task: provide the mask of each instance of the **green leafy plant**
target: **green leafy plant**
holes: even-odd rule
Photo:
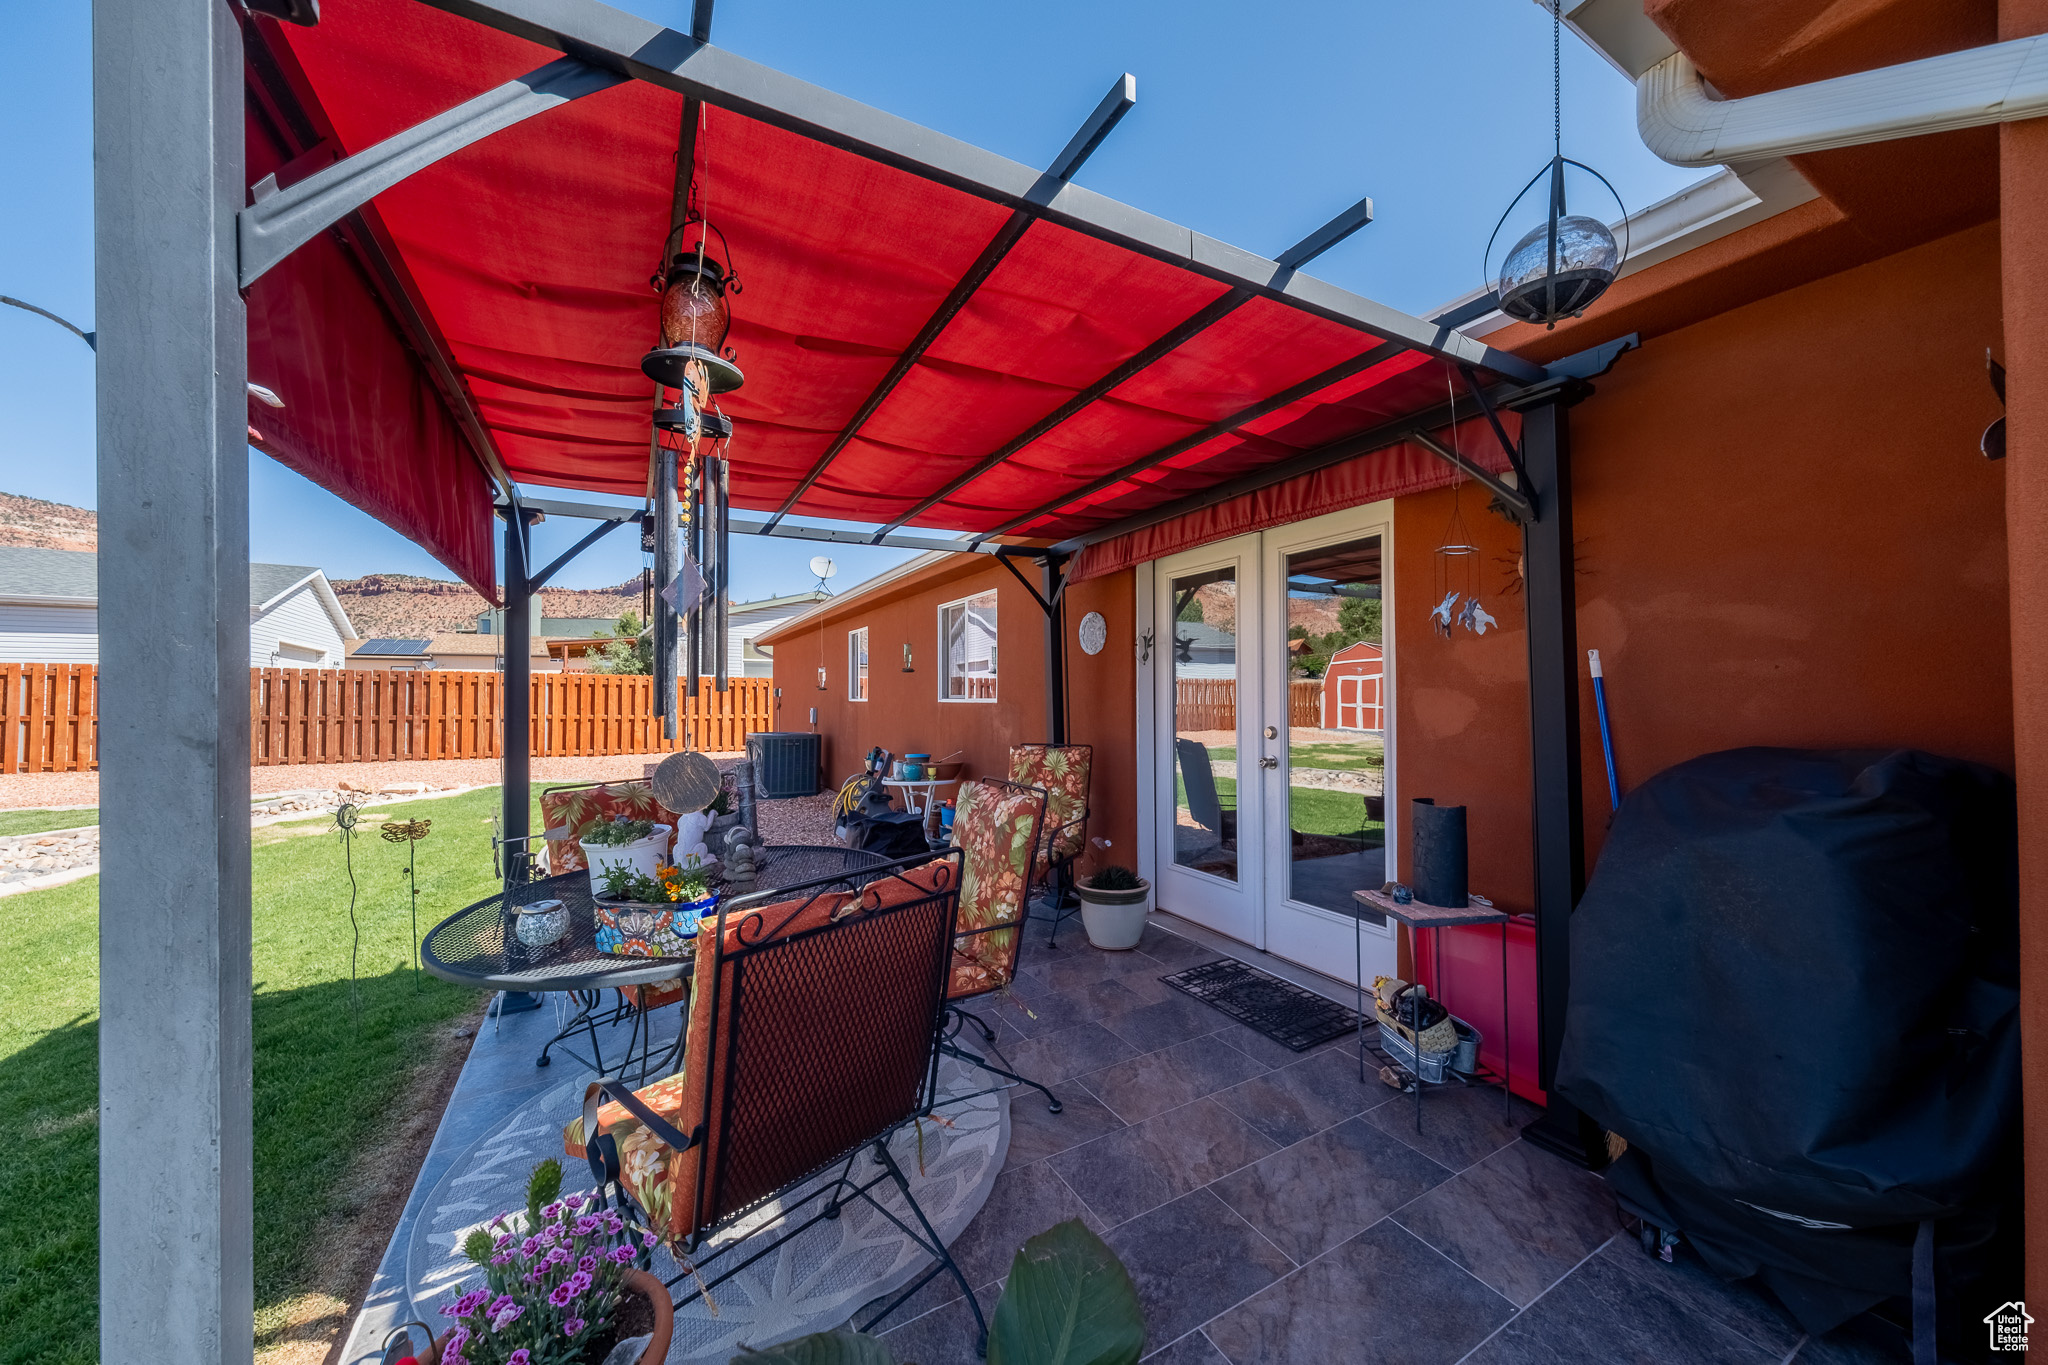
[[[646,838],[653,832],[654,822],[650,820],[629,819],[622,815],[594,824],[581,837],[581,842],[587,845],[602,847],[624,847]]]
[[[1144,1352],[1145,1334],[1143,1315],[1130,1274],[1110,1249],[1078,1220],[1070,1220],[1028,1240],[1014,1258],[1003,1295],[990,1322],[987,1365],[1133,1365]],[[887,1346],[875,1337],[843,1330],[804,1337],[766,1351],[747,1351],[734,1359],[734,1365],[895,1365]]]
[[[1103,892],[1132,891],[1140,889],[1144,883],[1133,870],[1113,863],[1098,870],[1088,883],[1090,889]]]

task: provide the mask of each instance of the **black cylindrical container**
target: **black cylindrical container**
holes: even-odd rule
[[[1466,810],[1464,806],[1437,806],[1432,798],[1416,798],[1411,802],[1413,863],[1409,884],[1418,903],[1463,908],[1468,902],[1468,858]]]

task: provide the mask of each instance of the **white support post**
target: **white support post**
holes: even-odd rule
[[[246,323],[237,283],[235,216],[245,201],[243,57],[236,15],[219,0],[94,0],[93,45],[101,727],[100,1084],[100,1360],[246,1364],[253,1352]]]

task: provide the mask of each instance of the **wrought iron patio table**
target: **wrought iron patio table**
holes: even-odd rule
[[[641,1012],[622,1002],[609,1011],[599,1011],[603,990],[666,984],[684,976],[694,968],[693,954],[670,957],[629,957],[602,952],[596,945],[595,903],[587,872],[580,870],[511,886],[448,916],[428,932],[421,946],[422,964],[428,972],[456,984],[512,992],[558,992],[571,994],[579,1010],[544,1046],[536,1065],[550,1065],[550,1053],[573,1034],[588,1033],[593,1056],[587,1059],[565,1047],[560,1050],[602,1074],[605,1070],[596,1028],[634,1016],[635,1036],[628,1044],[629,1058],[635,1041],[643,1043],[642,1071],[648,1066]],[[843,875],[850,890],[866,884],[875,869],[889,864],[881,855],[842,847],[792,845],[763,848],[753,881],[717,884],[728,904],[769,900],[777,890]],[[567,909],[567,928],[558,940],[539,947],[527,947],[513,935],[514,908],[548,899],[562,900]]]

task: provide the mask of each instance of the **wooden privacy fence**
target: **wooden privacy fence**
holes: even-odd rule
[[[256,668],[250,670],[251,766],[497,757],[501,754],[504,679],[496,672]],[[652,679],[642,675],[540,674],[532,677],[531,753],[536,756],[576,757],[669,752],[689,744],[700,750],[741,750],[749,733],[772,727],[772,681],[734,678],[722,695],[706,677],[695,700],[681,695],[677,739],[666,740],[652,707]],[[98,695],[96,665],[0,664],[0,773],[90,771],[97,768]]]
[[[0,663],[0,772],[49,772],[88,771],[96,768],[98,728],[97,666],[88,664]]]
[[[1176,679],[1176,710],[1175,727],[1178,732],[1217,730],[1234,730],[1236,726],[1235,679]],[[1321,727],[1322,681],[1318,679],[1296,679],[1289,682],[1289,727]]]

